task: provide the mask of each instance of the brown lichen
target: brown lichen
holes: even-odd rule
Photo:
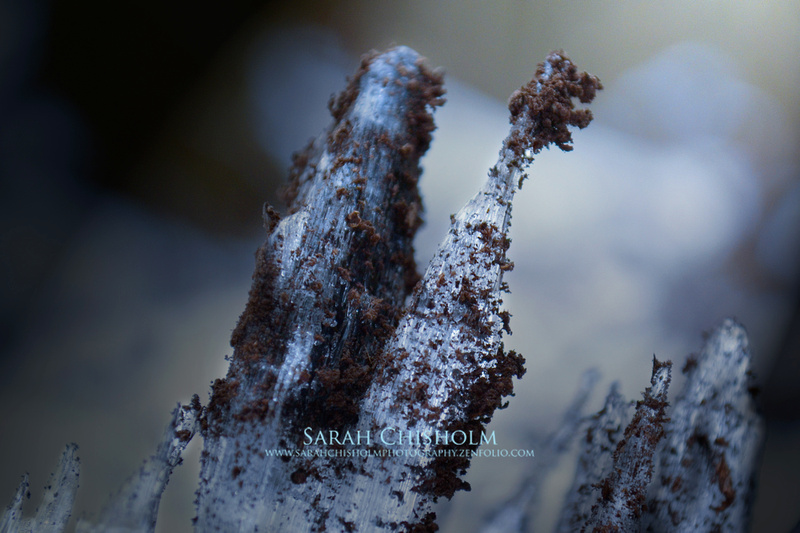
[[[715,481],[724,499],[719,505],[710,507],[716,512],[720,513],[732,505],[736,497],[736,493],[733,487],[730,468],[727,463],[726,458],[723,452],[715,466],[713,481]]]
[[[525,149],[530,149],[536,154],[547,145],[553,143],[563,150],[568,151],[572,150],[572,139],[569,126],[584,128],[592,121],[592,112],[587,109],[576,110],[572,99],[576,98],[583,104],[591,102],[602,85],[598,78],[585,72],[579,73],[576,67],[562,51],[554,51],[548,55],[545,62],[539,65],[534,78],[527,84],[512,94],[509,101],[510,120],[512,124],[524,124],[523,129],[507,139],[506,147],[511,150],[520,158],[524,156]]]
[[[345,90],[331,100],[329,107],[335,123],[323,141],[317,140],[293,156],[289,184],[284,195],[292,214],[303,207],[306,188],[324,171],[326,177],[345,168],[353,180],[354,188],[337,187],[331,191],[331,197],[356,207],[344,219],[352,231],[346,256],[335,257],[332,267],[341,279],[331,294],[311,272],[304,285],[321,299],[318,304],[337,327],[326,327],[314,335],[317,344],[311,355],[313,366],[303,374],[306,387],[285,412],[299,427],[308,423],[331,425],[351,424],[357,419],[358,403],[365,390],[382,342],[397,323],[405,294],[419,278],[414,260],[412,240],[421,222],[422,205],[417,186],[419,172],[418,159],[428,146],[433,128],[432,109],[443,102],[442,76],[418,62],[416,71],[397,69],[408,93],[402,114],[409,127],[397,135],[380,134],[380,146],[359,132],[348,114],[361,92],[361,85],[378,55],[374,52],[364,56],[360,66]],[[226,411],[240,390],[241,382],[247,391],[235,416],[243,421],[268,416],[270,389],[288,343],[287,317],[298,302],[296,296],[275,290],[275,279],[282,267],[272,256],[270,246],[265,244],[259,251],[249,301],[232,337],[234,352],[228,376],[214,383],[212,398],[203,420],[205,430]],[[368,210],[363,195],[367,179],[384,181],[385,192],[377,197],[380,203]],[[393,161],[391,171],[380,176],[368,175],[377,155]],[[317,168],[316,158],[323,150],[335,155],[328,169]],[[271,233],[280,219],[274,210],[265,207],[265,223]],[[365,297],[355,301],[344,297],[357,284]],[[317,257],[308,257],[307,268],[315,267]],[[254,397],[250,391],[259,383],[259,392]],[[340,348],[342,356],[330,352]],[[346,331],[350,332],[350,338],[342,338]],[[356,324],[345,327],[354,318]],[[400,279],[399,289],[393,279]]]
[[[436,521],[436,514],[433,512],[428,512],[419,522],[411,523],[405,521],[400,524],[405,528],[405,533],[434,533],[439,530],[439,528],[435,521]]]

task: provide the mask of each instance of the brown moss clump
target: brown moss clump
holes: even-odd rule
[[[515,127],[506,142],[506,148],[511,149],[517,158],[524,158],[526,150],[530,149],[534,154],[539,152],[547,145],[554,144],[566,152],[572,150],[572,138],[568,126],[586,128],[593,118],[589,109],[575,109],[573,97],[585,104],[591,102],[602,85],[598,78],[585,72],[579,73],[576,67],[562,51],[554,51],[547,56],[546,61],[540,64],[533,79],[511,95],[508,106],[511,114],[510,121]]]

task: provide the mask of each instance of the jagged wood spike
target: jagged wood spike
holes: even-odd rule
[[[195,395],[191,405],[177,406],[154,456],[146,460],[138,472],[128,479],[119,491],[113,495],[96,520],[80,520],[76,528],[76,533],[145,533],[154,532],[161,498],[174,468],[182,462],[181,454],[195,434],[198,423],[198,416],[201,408],[199,398]]]
[[[335,124],[295,159],[289,191],[290,215],[280,222],[275,210],[264,208],[269,237],[259,251],[250,298],[231,340],[234,351],[227,377],[214,383],[211,401],[197,423],[198,405],[179,409],[157,453],[112,499],[95,523],[81,522],[78,531],[153,531],[162,489],[198,422],[204,437],[196,523],[197,531],[238,531],[395,530],[399,527],[433,526],[428,502],[467,486],[460,478],[469,460],[436,459],[427,474],[419,469],[427,460],[308,461],[279,459],[266,453],[271,449],[302,445],[303,428],[356,428],[366,431],[388,426],[399,432],[426,427],[451,433],[481,431],[524,370],[522,357],[502,349],[501,332],[508,329],[509,314],[500,310],[503,273],[514,266],[506,258],[511,199],[533,155],[550,143],[571,150],[568,126],[586,127],[592,117],[587,110],[574,110],[573,97],[588,103],[600,85],[596,78],[580,73],[562,53],[551,53],[530,84],[511,96],[512,129],[486,185],[455,218],[450,233],[419,284],[411,244],[422,209],[417,187],[419,160],[430,142],[432,108],[442,102],[441,77],[427,69],[414,51],[402,47],[366,57],[348,88],[330,104]],[[415,285],[408,309],[400,307]],[[392,509],[392,497],[402,503]]]
[[[750,371],[752,359],[747,334],[743,326],[733,319],[726,319],[708,338],[699,356],[689,358],[684,368],[686,380],[670,414],[670,422],[665,426],[668,434],[660,453],[659,469],[648,505],[652,513],[645,518],[646,531],[661,532],[698,531],[748,532],[756,476],[764,435],[763,421],[757,412],[753,396],[753,377]]]
[[[25,531],[30,531],[29,519],[23,519],[23,504],[26,497],[29,497],[29,483],[28,474],[26,473],[20,483],[10,505],[6,509],[0,521],[0,533],[15,533]]]
[[[196,527],[197,531],[264,531],[307,531],[318,517],[313,499],[295,499],[292,486],[308,477],[295,461],[266,456],[265,450],[301,446],[305,427],[340,430],[354,425],[359,419],[359,401],[368,386],[383,343],[397,324],[403,303],[418,277],[413,258],[412,238],[421,222],[422,205],[416,185],[420,174],[419,160],[428,147],[433,129],[432,108],[442,103],[441,75],[429,70],[416,52],[403,46],[365,57],[347,89],[330,103],[334,124],[294,160],[289,191],[290,215],[279,222],[268,210],[270,233],[259,252],[250,299],[231,340],[234,352],[227,378],[217,381],[203,421],[204,441]],[[321,482],[312,476],[309,485]]]
[[[60,533],[65,530],[71,516],[78,487],[78,482],[80,471],[80,461],[76,454],[78,446],[73,443],[67,445],[58,463],[55,471],[51,473],[35,515],[31,518],[23,518],[23,499],[30,497],[28,475],[25,474],[10,505],[0,521],[0,533]]]
[[[514,266],[506,257],[513,196],[533,155],[552,142],[567,150],[571,139],[568,126],[586,127],[592,118],[588,110],[574,110],[573,97],[589,103],[600,86],[599,80],[585,73],[580,74],[563,52],[553,52],[537,70],[535,79],[510,97],[511,129],[485,185],[453,218],[449,232],[414,291],[408,309],[385,350],[385,363],[365,399],[363,412],[372,415],[362,420],[360,430],[378,433],[390,427],[394,433],[430,435],[431,442],[421,439],[407,443],[411,456],[368,457],[358,468],[354,481],[345,487],[346,498],[337,498],[345,504],[335,509],[335,520],[371,531],[391,531],[397,526],[422,529],[435,527],[431,504],[439,497],[452,497],[455,491],[469,487],[461,478],[469,464],[469,457],[425,454],[449,452],[448,446],[437,446],[436,437],[444,432],[469,434],[473,450],[481,441],[480,434],[505,396],[512,392],[512,378],[522,376],[524,360],[514,352],[505,352],[501,342],[502,330],[508,330],[508,314],[501,310],[502,274]]]
[[[582,441],[583,446],[577,462],[577,466],[573,482],[567,493],[565,502],[555,530],[558,533],[573,533],[580,530],[590,517],[591,509],[597,498],[599,490],[596,485],[611,471],[613,463],[613,453],[619,442],[628,419],[629,403],[619,391],[619,383],[615,381],[612,385],[602,410],[591,418],[586,433],[586,437]]]
[[[78,487],[78,482],[80,470],[80,461],[76,455],[78,447],[75,443],[67,445],[64,451],[56,469],[51,475],[45,488],[40,505],[32,522],[32,531],[39,533],[58,533],[64,531],[71,515]]]
[[[646,492],[653,475],[654,462],[658,445],[664,435],[664,425],[666,420],[667,394],[671,376],[671,362],[660,363],[654,356],[651,386],[645,390],[643,400],[638,401],[633,419],[628,425],[613,454],[613,465],[610,473],[598,484],[600,494],[596,504],[592,507],[591,516],[581,530],[583,532],[602,533],[615,531],[624,532],[634,532],[639,530],[646,501]]]
[[[582,374],[577,392],[564,414],[558,428],[547,440],[537,453],[534,468],[523,479],[516,491],[494,511],[489,516],[480,533],[526,533],[529,529],[529,518],[534,515],[543,484],[562,456],[567,452],[572,441],[584,419],[582,412],[599,378],[599,372],[595,369],[589,369]]]

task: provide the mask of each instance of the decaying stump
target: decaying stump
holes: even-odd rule
[[[329,103],[333,124],[294,157],[286,198],[289,209],[283,220],[272,208],[265,208],[266,242],[258,250],[249,300],[231,339],[233,350],[227,375],[214,383],[209,405],[179,406],[156,453],[110,501],[96,520],[79,522],[77,531],[154,531],[161,494],[188,441],[199,431],[203,438],[195,531],[435,531],[432,503],[469,486],[463,479],[470,457],[449,453],[456,447],[475,449],[485,440],[483,430],[524,371],[522,356],[503,348],[502,334],[510,331],[509,314],[502,310],[503,275],[514,266],[506,257],[512,200],[534,155],[550,144],[571,150],[570,127],[586,127],[592,119],[589,110],[575,109],[573,100],[588,104],[601,86],[597,78],[578,71],[562,51],[549,54],[531,82],[512,95],[509,103],[511,129],[482,189],[452,218],[450,230],[422,276],[414,264],[413,237],[421,222],[420,159],[431,142],[434,108],[443,103],[442,77],[408,47],[366,56],[346,89]],[[749,356],[744,328],[727,320],[711,337],[701,355],[686,365],[687,381],[672,410],[666,406],[671,364],[655,361],[652,382],[625,432],[627,404],[613,387],[602,412],[590,420],[575,480],[558,524],[558,531],[746,531],[762,430],[750,397]],[[25,478],[0,523],[0,532],[63,531],[70,515],[78,480],[77,446],[69,445],[35,518],[22,517],[22,502],[29,488]],[[523,531],[546,468],[530,474],[512,499],[490,516],[485,530]],[[583,421],[580,412],[597,377],[588,374],[558,433],[544,447],[553,458],[563,454]]]
[[[250,300],[233,336],[234,353],[228,377],[218,381],[202,423],[205,444],[197,523],[197,530],[332,530],[387,531],[434,524],[430,503],[467,486],[460,478],[470,462],[466,457],[435,456],[451,444],[445,435],[468,435],[479,444],[483,426],[512,390],[512,378],[523,373],[523,358],[502,348],[501,335],[509,329],[508,314],[500,309],[503,273],[514,266],[506,257],[511,200],[533,155],[551,143],[570,150],[568,126],[586,127],[591,119],[589,111],[574,109],[573,97],[589,103],[600,85],[596,78],[581,73],[560,53],[550,54],[533,81],[511,97],[511,131],[483,189],[453,218],[451,230],[418,283],[411,242],[422,212],[417,187],[419,158],[427,148],[433,124],[430,111],[442,101],[441,77],[427,69],[415,53],[403,47],[366,58],[347,89],[330,103],[334,124],[297,157],[289,193],[290,215],[279,222],[270,218],[271,233],[260,251]],[[331,433],[361,437],[371,450],[368,457],[277,457],[263,451],[288,448],[310,452]],[[384,437],[390,431],[393,445],[406,436],[402,456],[391,455]]]

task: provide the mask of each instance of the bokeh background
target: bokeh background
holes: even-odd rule
[[[634,400],[648,383],[652,354],[680,365],[701,346],[701,336],[727,315],[737,316],[749,330],[768,430],[752,530],[788,532],[800,516],[800,368],[798,333],[798,273],[800,269],[800,3],[783,1],[547,2],[529,0],[393,2],[386,0],[268,2],[264,0],[231,0],[207,7],[187,2],[64,0],[2,0],[0,8],[0,398],[5,410],[0,430],[0,498],[10,498],[23,472],[31,472],[31,511],[65,443],[78,442],[82,466],[77,515],[96,513],[109,495],[153,451],[175,403],[198,393],[206,399],[211,380],[224,374],[229,335],[246,300],[254,251],[263,237],[261,204],[276,204],[291,154],[328,123],[327,99],[356,67],[361,52],[408,44],[445,71],[449,102],[435,114],[438,125],[421,184],[428,214],[416,248],[418,264],[426,265],[450,218],[480,186],[507,130],[506,97],[528,79],[549,50],[563,48],[581,68],[600,76],[606,87],[593,105],[596,122],[575,136],[574,153],[545,152],[537,159],[515,204],[509,308],[515,333],[505,343],[528,357],[528,371],[509,407],[492,423],[501,447],[535,447],[555,427],[584,369],[596,366],[604,375],[590,407],[598,410],[610,382],[621,379],[624,394]],[[443,531],[472,531],[536,461],[476,460],[468,476],[473,488],[440,509]],[[196,438],[162,499],[158,531],[189,531],[200,442]],[[549,482],[533,524],[539,532],[551,527],[573,470],[568,457]]]

